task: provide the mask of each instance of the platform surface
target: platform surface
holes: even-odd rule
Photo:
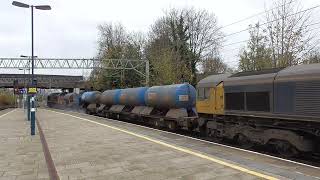
[[[0,180],[20,180],[49,179],[45,158],[43,154],[41,142],[38,133],[34,136],[30,136],[30,122],[26,121],[25,117],[23,110],[19,109],[14,110],[10,109],[0,111],[0,176]]]
[[[247,152],[197,140],[173,134],[142,127],[132,124],[77,113],[54,110],[38,109],[37,114],[37,119],[40,123],[56,169],[60,179],[181,179],[320,179],[320,169],[305,166]],[[1,125],[0,134],[2,142],[7,148],[0,147],[0,157],[7,157],[0,160],[0,178],[5,179],[11,175],[12,180],[20,178],[25,174],[10,174],[17,167],[24,168],[32,167],[28,175],[37,178],[48,178],[42,147],[38,134],[22,145],[20,141],[4,141],[5,137],[10,138],[24,136],[26,140],[31,138],[28,134],[28,122],[24,120],[23,110],[18,109],[1,117],[5,112],[0,111],[0,122],[7,122],[7,125]],[[37,154],[36,159],[25,155],[30,152]],[[19,151],[19,147],[25,149],[22,155]],[[4,172],[1,167],[6,167]],[[17,148],[16,152],[11,150]]]

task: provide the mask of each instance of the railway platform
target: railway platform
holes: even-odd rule
[[[38,109],[36,117],[38,126],[36,135],[32,137],[28,134],[30,123],[25,120],[23,110],[19,109],[0,111],[0,137],[2,145],[0,149],[0,179],[102,179],[226,179],[320,179],[320,168],[310,166],[243,150],[200,140],[133,124],[83,114],[52,109]]]
[[[0,150],[0,180],[24,180],[31,179],[29,180],[40,179],[49,179],[49,176],[46,163],[45,158],[43,154],[39,133],[32,137],[30,135],[30,122],[26,121],[23,110],[19,109],[8,109],[0,111],[0,143],[1,141]]]

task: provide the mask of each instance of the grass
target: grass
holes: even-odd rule
[[[0,90],[0,106],[3,106],[14,105],[15,101],[16,98],[14,97],[13,92],[6,90]]]

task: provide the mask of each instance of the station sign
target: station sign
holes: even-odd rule
[[[35,87],[29,87],[28,90],[28,94],[36,94],[37,92],[37,88]]]
[[[21,95],[22,94],[26,94],[26,88],[21,88],[23,89],[19,89]]]

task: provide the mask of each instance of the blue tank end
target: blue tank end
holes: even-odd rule
[[[163,86],[154,86],[148,89],[145,96],[145,100],[147,105],[151,107],[166,108],[166,109],[175,108],[183,108],[190,109],[194,107],[195,107],[196,97],[196,92],[195,88],[191,85],[187,83],[183,83],[185,84],[179,84]]]

